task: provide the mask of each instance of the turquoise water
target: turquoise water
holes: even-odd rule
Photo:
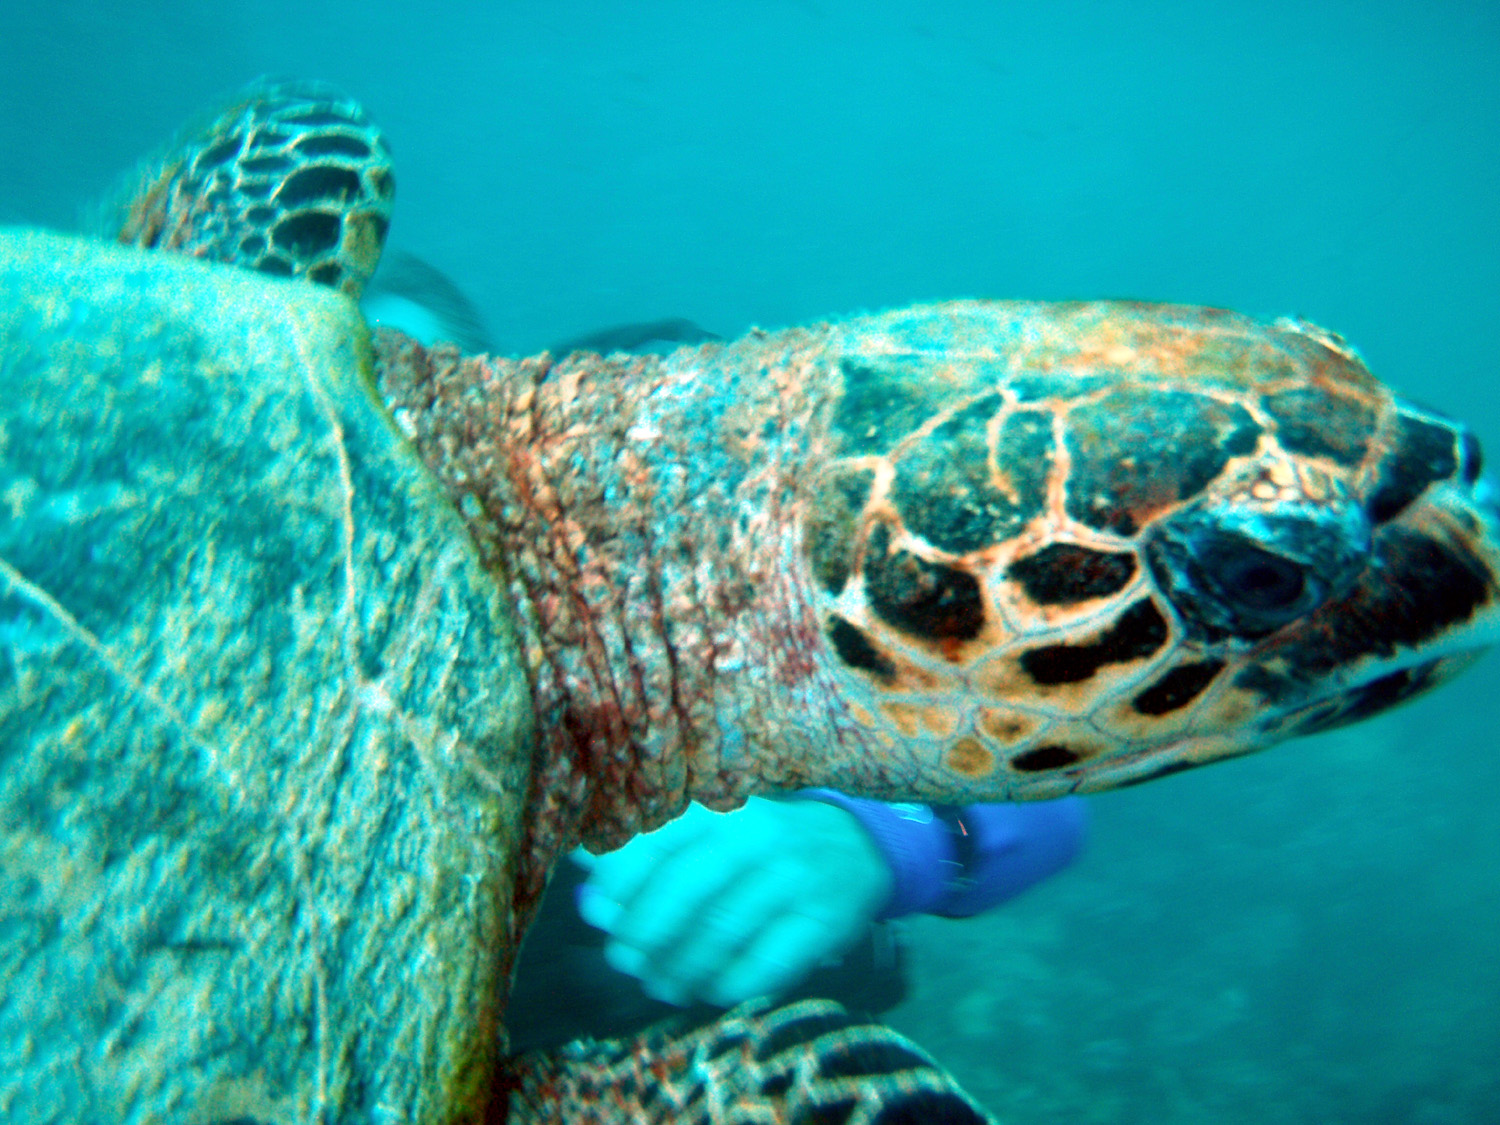
[[[478,302],[502,346],[519,351],[604,324],[682,315],[723,334],[925,298],[1129,296],[1229,305],[1256,314],[1299,313],[1343,333],[1402,391],[1469,419],[1500,459],[1500,388],[1490,344],[1500,285],[1500,8],[1485,3],[950,3],[528,3],[400,4],[173,3],[0,6],[0,219],[59,225],[202,105],[261,72],[325,77],[348,87],[389,129],[401,184],[393,242],[438,263]],[[1096,799],[1091,852],[1067,875],[985,920],[917,925],[916,990],[895,1021],[937,1053],[1006,1122],[1492,1122],[1500,1119],[1500,747],[1490,716],[1500,692],[1500,658],[1380,724]]]

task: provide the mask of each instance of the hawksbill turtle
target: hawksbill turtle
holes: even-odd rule
[[[467,859],[441,870],[442,907],[419,906],[420,876],[383,895],[378,919],[289,891],[282,911],[312,951],[300,986],[284,984],[275,954],[256,953],[274,996],[229,1023],[222,976],[190,999],[202,1022],[172,1031],[188,1085],[168,1083],[146,1030],[177,979],[148,958],[112,966],[96,1042],[61,1053],[50,1074],[154,1100],[140,1119],[215,1122],[481,1120],[507,1098],[512,1121],[983,1121],[919,1049],[823,1006],[741,1009],[708,1028],[501,1062],[494,1053],[505,976],[553,861],[575,843],[607,849],[674,816],[692,799],[728,808],[750,793],[824,784],[875,797],[949,802],[1041,798],[1131,784],[1370,716],[1448,678],[1493,641],[1500,573],[1495,514],[1471,432],[1388,391],[1340,337],[1299,320],[1264,323],[1223,310],[1132,302],[959,301],[913,307],[647,356],[484,357],[364,329],[352,306],[378,262],[394,198],[389,149],[357,104],[327,86],[258,85],[144,165],[100,227],[118,242],[246,267],[240,272],[111,250],[90,301],[159,318],[87,345],[104,314],[69,292],[6,323],[5,367],[78,450],[58,481],[37,461],[14,470],[44,423],[11,417],[3,497],[26,538],[0,537],[14,676],[34,707],[0,714],[45,748],[22,840],[73,876],[42,806],[67,796],[103,727],[81,710],[44,722],[28,650],[81,654],[48,692],[73,691],[87,663],[158,725],[108,724],[139,755],[159,727],[223,786],[195,814],[190,854],[150,849],[157,887],[205,876],[267,896],[277,864],[204,817],[255,811],[264,836],[286,815],[301,827],[287,886],[321,886],[340,851],[400,850],[425,818],[464,837]],[[140,623],[107,637],[92,618],[130,598],[80,572],[146,538],[184,591],[164,649]],[[236,946],[186,909],[143,925],[139,946],[177,966]],[[302,719],[319,752],[270,781],[237,752],[264,724]],[[273,700],[283,663],[328,654],[311,688],[336,730]],[[34,538],[35,520],[76,521],[131,532],[63,552]],[[69,409],[137,443],[82,472],[92,435]],[[146,799],[168,825],[193,796],[175,774]],[[222,426],[203,396],[175,406],[188,383],[249,404]],[[35,392],[97,366],[104,373],[54,409]],[[328,464],[326,498],[292,488],[296,464]],[[413,1000],[402,992],[447,955],[457,976]],[[332,609],[318,617],[319,585],[296,551],[328,561]],[[379,1022],[427,1005],[379,1054]],[[256,588],[216,576],[227,554],[246,560]],[[359,864],[351,895],[398,878]],[[209,690],[227,677],[254,685],[229,705]],[[417,916],[421,926],[397,954],[377,947]],[[93,286],[91,267],[67,265],[58,286]],[[432,1025],[462,1025],[455,1049],[434,1047]],[[47,242],[43,252],[90,262],[99,251]],[[380,826],[354,831],[345,818],[364,801]],[[417,524],[435,564],[407,562]],[[157,840],[135,820],[109,823],[131,840]],[[25,332],[51,340],[42,360],[17,343]],[[212,681],[184,693],[161,686],[200,673]],[[210,501],[220,478],[240,489],[231,504]],[[37,963],[59,932],[37,923]],[[345,297],[249,274],[315,281]]]

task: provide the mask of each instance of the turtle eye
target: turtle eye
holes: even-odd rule
[[[1222,532],[1203,536],[1195,545],[1193,565],[1203,593],[1218,604],[1224,621],[1241,637],[1262,636],[1277,629],[1308,611],[1327,593],[1322,582],[1306,565],[1256,545],[1238,533]]]
[[[1303,567],[1288,559],[1240,542],[1221,544],[1203,564],[1216,571],[1222,593],[1235,601],[1243,608],[1261,614],[1273,614],[1299,608],[1308,587]]]
[[[1195,634],[1214,641],[1234,637],[1249,641],[1275,632],[1349,586],[1361,568],[1369,538],[1341,534],[1342,529],[1305,520],[1259,521],[1254,537],[1240,529],[1213,525],[1214,514],[1182,516],[1170,526],[1163,526],[1147,544],[1146,553],[1153,575]]]

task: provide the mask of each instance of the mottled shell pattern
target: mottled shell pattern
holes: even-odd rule
[[[842,449],[819,483],[803,538],[825,634],[844,665],[858,674],[851,707],[895,742],[925,741],[978,790],[1027,798],[1112,788],[1366,717],[1446,679],[1494,639],[1500,576],[1495,517],[1475,438],[1459,424],[1393,396],[1339,337],[1298,320],[1267,325],[1214,309],[1103,302],[1066,304],[958,303],[849,322],[842,345],[843,394],[832,423]]]

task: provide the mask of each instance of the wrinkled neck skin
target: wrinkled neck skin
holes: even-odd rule
[[[379,337],[381,388],[399,424],[449,491],[493,571],[509,586],[533,686],[539,753],[529,804],[532,876],[539,880],[558,852],[579,842],[608,849],[677,815],[690,800],[730,808],[749,794],[826,783],[871,791],[893,788],[837,694],[810,601],[798,519],[829,446],[827,434],[836,365],[828,362],[829,328],[797,329],[658,357],[464,358],[451,348],[426,349],[392,333]]]

